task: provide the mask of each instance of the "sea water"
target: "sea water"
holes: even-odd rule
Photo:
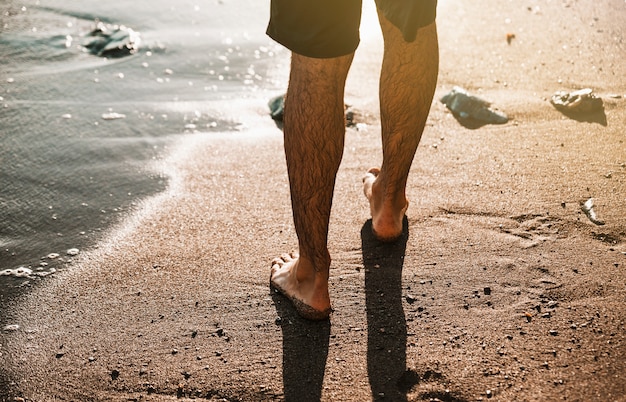
[[[191,133],[237,131],[240,123],[219,110],[231,100],[275,95],[287,82],[272,79],[270,73],[277,63],[284,63],[289,55],[264,34],[269,12],[269,0],[75,0],[3,0],[0,5],[0,311],[4,308],[14,290],[45,281],[47,276],[66,268],[81,251],[95,246],[107,230],[126,216],[144,199],[167,188],[169,178],[153,165],[164,158],[175,143]],[[140,41],[136,52],[118,57],[102,57],[87,51],[88,36],[99,22],[112,30],[137,33]]]

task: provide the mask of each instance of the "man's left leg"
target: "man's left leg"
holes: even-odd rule
[[[329,270],[331,260],[327,246],[328,228],[336,175],[342,158],[345,134],[344,95],[345,82],[354,54],[332,58],[321,59],[307,57],[293,53],[289,83],[285,101],[284,124],[284,143],[290,187],[294,224],[299,244],[299,255],[285,255],[272,261],[271,284],[292,300],[300,315],[309,319],[326,319],[331,312],[328,288]]]

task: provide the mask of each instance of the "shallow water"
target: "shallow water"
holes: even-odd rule
[[[171,1],[137,0],[132,2],[84,0],[72,3],[63,0],[9,1],[0,4],[0,272],[9,275],[0,275],[0,311],[15,289],[45,280],[45,275],[67,266],[73,256],[66,254],[69,248],[87,249],[94,246],[107,230],[134,208],[141,199],[165,189],[169,180],[155,165],[175,142],[191,132],[220,132],[238,130],[239,122],[220,109],[230,100],[268,96],[284,87],[284,83],[273,80],[269,73],[277,62],[284,63],[287,54],[264,35],[270,1],[248,0]],[[107,59],[89,53],[84,47],[85,37],[95,26],[95,21],[129,27],[141,35],[140,51],[126,57]],[[14,275],[18,267],[32,269],[33,275]]]

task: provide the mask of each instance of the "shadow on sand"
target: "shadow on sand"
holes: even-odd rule
[[[363,260],[365,269],[365,289],[368,330],[367,364],[368,374],[373,400],[407,401],[406,393],[419,381],[419,377],[406,369],[406,348],[407,338],[406,321],[402,303],[402,273],[408,235],[408,222],[405,216],[402,235],[395,243],[382,243],[373,237],[371,220],[367,221],[361,231]]]
[[[559,110],[563,115],[571,119],[575,120],[579,122],[596,123],[606,127],[608,126],[607,118],[604,109],[589,113],[574,113],[568,112],[561,110]]]
[[[283,342],[283,377],[284,401],[320,401],[329,346],[330,330],[330,320],[320,321],[311,321],[304,319],[299,316],[289,300],[272,289],[272,296],[278,315],[277,324],[281,325]]]

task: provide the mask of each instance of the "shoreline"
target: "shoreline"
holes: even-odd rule
[[[626,92],[626,82],[619,73],[624,70],[613,35],[625,38],[623,16],[614,12],[610,33],[589,25],[597,8],[600,22],[623,4],[613,1],[580,5],[552,2],[536,13],[532,7],[511,2],[511,9],[494,0],[478,11],[458,0],[442,1],[439,15],[456,16],[441,20],[442,71],[427,126],[410,175],[407,238],[390,248],[371,241],[368,230],[368,208],[361,189],[361,174],[380,161],[379,124],[347,131],[344,157],[337,179],[329,239],[332,257],[331,292],[334,312],[327,326],[301,321],[285,299],[268,291],[270,259],[297,246],[292,224],[281,134],[267,114],[266,98],[233,102],[224,113],[244,116],[242,133],[195,135],[166,164],[177,171],[175,190],[157,196],[109,240],[108,246],[82,256],[80,264],[24,298],[13,316],[23,329],[2,335],[2,361],[16,383],[11,394],[34,400],[56,397],[80,400],[189,400],[200,397],[239,400],[279,400],[307,394],[322,400],[369,400],[381,394],[400,400],[533,400],[584,399],[617,400],[626,393],[626,357],[624,269],[626,262],[626,177],[623,129],[625,99],[605,99],[606,125],[566,118],[542,98],[567,85],[593,85],[599,94]],[[437,99],[455,84],[463,84],[470,92],[489,99],[513,117],[509,124],[468,129],[461,125]],[[577,42],[560,28],[565,23],[591,37],[575,51],[601,53],[592,46],[605,39],[609,60],[600,75],[589,72],[589,66],[566,63],[557,51],[536,58],[541,44],[571,49]],[[346,101],[355,105],[376,105],[371,88],[377,78],[373,58],[356,69],[352,82],[366,84],[348,89]],[[580,209],[579,200],[594,196],[603,227],[592,224]],[[513,26],[517,38],[508,46],[505,37]],[[363,58],[376,53],[365,46]]]

